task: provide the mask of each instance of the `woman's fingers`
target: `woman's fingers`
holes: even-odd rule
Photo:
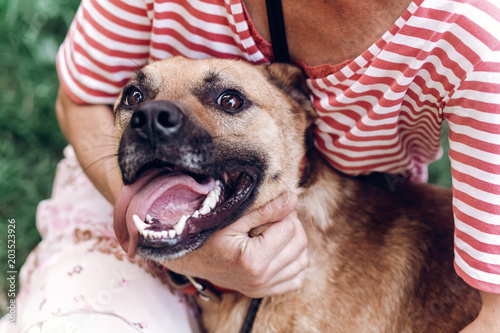
[[[300,288],[305,278],[305,271],[309,265],[309,259],[307,249],[307,238],[303,229],[302,225],[298,219],[295,211],[293,211],[280,221],[273,223],[259,236],[249,240],[248,253],[244,253],[242,257],[242,266],[246,266],[246,270],[252,278],[247,285],[241,287],[240,292],[251,297],[259,297],[282,293]],[[255,252],[258,258],[254,259],[255,255],[251,253]]]
[[[250,297],[260,297],[287,292],[301,287],[304,280],[309,262],[307,251],[307,237],[294,209],[297,202],[297,196],[293,193],[284,193],[276,199],[256,210],[244,216],[231,225],[217,232],[206,242],[204,246],[180,259],[166,264],[170,269],[179,273],[204,278],[222,287],[236,290]],[[256,236],[250,236],[252,230],[260,230]]]

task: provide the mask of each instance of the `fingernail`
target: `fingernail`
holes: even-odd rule
[[[288,205],[288,204],[290,200],[290,193],[289,191],[285,191],[287,192],[283,192],[276,200],[276,203],[278,207],[278,208],[282,208]]]

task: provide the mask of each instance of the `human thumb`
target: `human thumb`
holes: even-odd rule
[[[269,223],[278,222],[293,212],[297,203],[297,196],[295,193],[287,191],[282,193],[281,195],[255,210],[248,213],[230,226],[233,231],[239,233],[247,233],[251,230]]]

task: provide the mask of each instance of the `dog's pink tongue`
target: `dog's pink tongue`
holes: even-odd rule
[[[160,221],[163,225],[172,226],[177,223],[183,215],[191,215],[198,209],[205,198],[212,188],[198,184],[191,177],[181,174],[155,178],[135,194],[128,207],[126,216],[127,221],[132,220],[133,215],[138,215],[143,221],[147,215]]]
[[[155,217],[167,225],[175,225],[182,215],[191,214],[200,206],[206,196],[215,187],[215,181],[211,179],[205,183],[201,184],[197,182],[191,177],[182,173],[171,173],[155,170],[142,176],[132,184],[124,187],[115,204],[114,217],[114,227],[118,240],[125,251],[132,257],[134,257],[139,237],[138,232],[133,221],[133,215],[137,215],[141,220],[145,220],[148,213],[151,217]]]

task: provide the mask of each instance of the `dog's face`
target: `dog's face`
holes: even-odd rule
[[[114,225],[118,238],[124,249],[133,254],[136,248],[139,254],[153,259],[166,260],[177,258],[201,246],[208,237],[216,231],[232,223],[243,214],[268,202],[284,191],[297,189],[301,174],[300,166],[305,154],[305,131],[312,121],[314,112],[308,98],[302,73],[295,67],[279,64],[255,66],[239,61],[217,60],[190,60],[183,58],[172,58],[146,66],[129,82],[115,104],[115,131],[118,144],[118,162],[126,187],[116,202]]]

